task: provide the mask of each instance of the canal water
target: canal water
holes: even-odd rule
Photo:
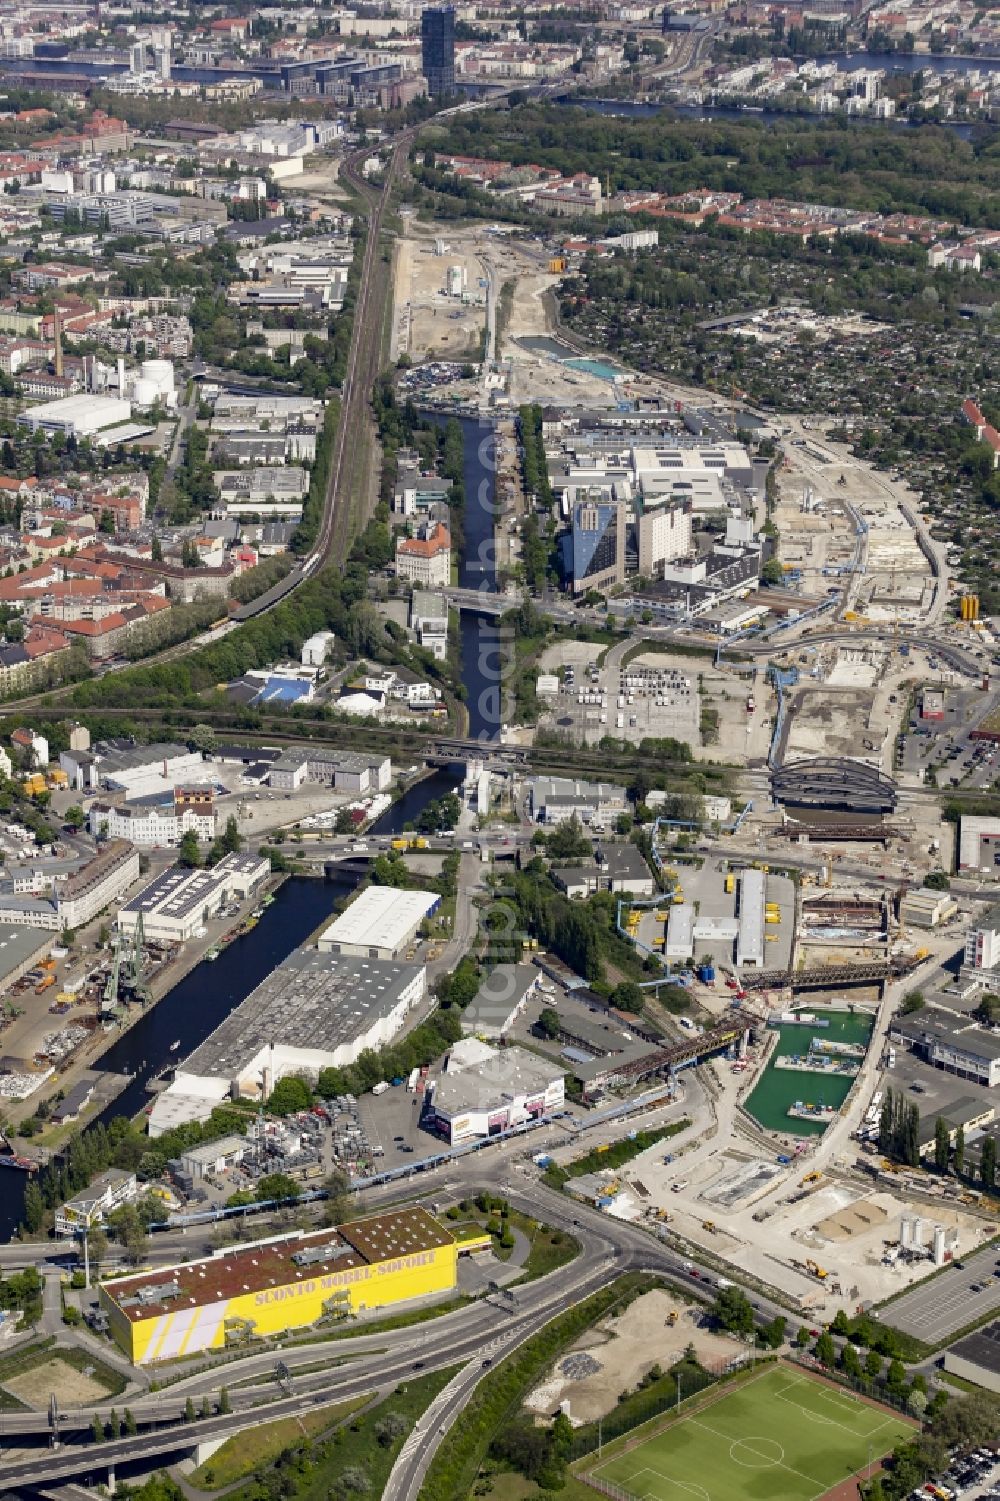
[[[351,883],[292,877],[282,885],[253,930],[227,947],[217,961],[202,961],[110,1047],[97,1066],[113,1072],[136,1075],[124,1092],[97,1119],[105,1123],[116,1117],[137,1115],[150,1100],[144,1084],[167,1066],[191,1053],[242,1000],[294,949],[331,916],[334,904],[351,890]],[[465,443],[465,554],[460,570],[460,585],[490,592],[495,588],[493,521],[495,463],[492,426],[462,418]],[[466,687],[470,737],[493,740],[500,725],[498,626],[482,617],[463,613],[461,624],[462,680]],[[374,824],[375,833],[397,832],[431,800],[457,788],[462,778],[462,767],[442,769],[416,784]],[[0,1176],[0,1241],[9,1240],[22,1220],[26,1176],[9,1169]]]
[[[854,1083],[853,1077],[804,1073],[774,1068],[774,1059],[780,1055],[806,1055],[812,1038],[851,1043],[868,1043],[873,1025],[871,1017],[860,1013],[833,1012],[817,1007],[815,1015],[830,1022],[827,1027],[804,1024],[787,1025],[778,1029],[779,1040],[761,1077],[746,1103],[746,1108],[766,1129],[798,1136],[820,1135],[826,1128],[826,1123],[787,1116],[788,1109],[797,1102],[840,1108]]]

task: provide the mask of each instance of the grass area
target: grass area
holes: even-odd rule
[[[574,1178],[606,1168],[617,1169],[649,1148],[678,1134],[690,1125],[690,1119],[683,1118],[664,1127],[651,1131],[640,1131],[607,1147],[597,1147],[590,1152],[563,1165],[550,1164],[545,1170],[544,1180],[550,1187],[559,1188]]]
[[[532,1231],[526,1230],[531,1239],[531,1246],[524,1267],[524,1276],[519,1281],[528,1281],[556,1270],[572,1261],[579,1252],[579,1243],[565,1232],[541,1224]],[[518,1216],[512,1213],[511,1219],[516,1225]]]
[[[53,1336],[33,1342],[0,1360],[0,1410],[20,1410],[43,1407],[50,1391],[54,1389],[66,1406],[80,1399],[74,1392],[73,1372],[102,1389],[108,1397],[116,1397],[124,1392],[128,1383],[124,1376],[88,1351],[72,1346],[57,1346]],[[17,1382],[19,1394],[3,1389],[3,1383]],[[33,1389],[32,1374],[39,1371],[37,1392]],[[59,1391],[60,1381],[70,1389]]]
[[[609,1456],[587,1466],[588,1473],[647,1501],[676,1501],[682,1494],[703,1501],[725,1501],[737,1495],[751,1495],[763,1501],[812,1501],[866,1467],[870,1455],[877,1460],[914,1432],[914,1424],[887,1410],[865,1402],[805,1373],[776,1365],[733,1391],[682,1411],[673,1421],[652,1430],[640,1443],[618,1440]]]
[[[585,1331],[613,1311],[619,1311],[657,1283],[646,1274],[631,1273],[621,1277],[555,1319],[490,1371],[477,1387],[463,1413],[462,1421],[454,1426],[440,1444],[429,1467],[421,1491],[422,1501],[467,1501],[477,1483],[479,1472],[493,1439],[518,1412],[528,1392],[536,1385],[555,1358]]]
[[[451,1367],[401,1384],[384,1399],[354,1414],[327,1436],[293,1445],[302,1457],[289,1463],[279,1463],[279,1472],[273,1477],[278,1483],[272,1492],[270,1482],[265,1480],[266,1494],[279,1494],[288,1501],[324,1501],[356,1492],[373,1499],[382,1495],[399,1452],[415,1424],[433,1400],[455,1375],[459,1367]],[[256,1478],[231,1493],[241,1501],[250,1501],[263,1493]],[[267,1471],[267,1461],[257,1465],[257,1471]]]
[[[552,1501],[553,1492],[542,1488],[534,1481],[512,1471],[496,1473],[476,1486],[476,1494],[488,1497],[493,1501]],[[595,1501],[595,1490],[570,1472],[566,1472],[564,1484],[557,1493],[559,1501]]]
[[[306,1410],[297,1417],[281,1419],[245,1430],[227,1440],[210,1458],[187,1477],[188,1483],[202,1490],[220,1489],[248,1476],[256,1469],[273,1462],[286,1449],[304,1439],[312,1439],[329,1431],[363,1407],[369,1399],[363,1397],[347,1402]]]
[[[936,1378],[963,1392],[977,1394],[982,1392],[983,1388],[955,1373],[939,1367],[935,1372]]]

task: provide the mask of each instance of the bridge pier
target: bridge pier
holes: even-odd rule
[[[223,1445],[227,1440],[227,1436],[203,1439],[194,1446],[192,1457],[193,1463],[196,1468],[207,1462]]]
[[[108,1467],[107,1491],[110,1496],[114,1496],[116,1492],[116,1475],[114,1462],[111,1462]]]

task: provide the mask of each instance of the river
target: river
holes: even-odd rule
[[[96,1066],[135,1077],[129,1086],[97,1119],[106,1123],[117,1116],[138,1114],[149,1100],[144,1084],[176,1059],[184,1059],[286,957],[330,916],[335,902],[351,889],[348,883],[292,877],[284,883],[254,929],[227,948],[217,962],[202,961],[110,1047]],[[493,433],[491,425],[460,418],[465,440],[465,549],[458,580],[462,586],[492,591],[495,586],[493,531],[494,484]],[[501,723],[496,648],[498,627],[482,617],[466,614],[461,617],[461,661],[471,736],[490,741]],[[462,767],[443,768],[417,783],[374,824],[373,833],[397,832],[431,800],[457,788],[463,776]],[[23,1217],[25,1176],[11,1170],[0,1175],[0,1241],[9,1240]]]

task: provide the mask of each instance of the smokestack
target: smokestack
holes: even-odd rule
[[[117,362],[118,384],[118,390],[119,398],[124,398],[125,394],[125,362],[123,357],[119,357]]]
[[[63,375],[63,361],[61,316],[58,306],[54,311],[54,343],[55,351],[54,356],[55,376],[60,379]]]

